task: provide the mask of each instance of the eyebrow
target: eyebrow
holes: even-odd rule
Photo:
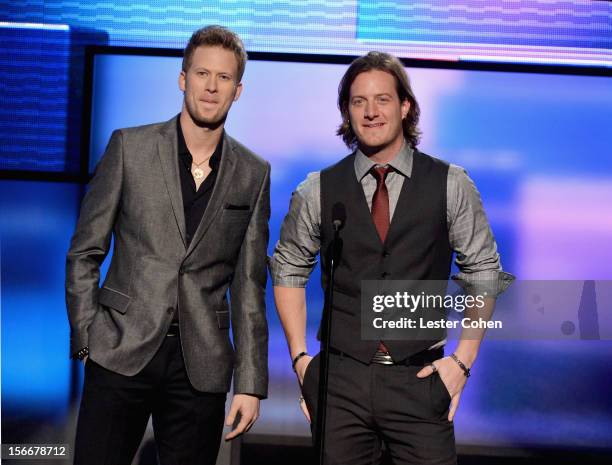
[[[203,71],[212,72],[216,74],[222,74],[227,75],[231,77],[233,77],[233,76],[232,72],[228,71],[221,71],[215,72],[203,66],[196,66],[195,68],[194,66],[194,71]]]
[[[385,92],[383,93],[375,94],[374,97],[387,96],[392,98],[392,94]],[[350,97],[351,100],[355,98],[367,98],[366,96],[360,95],[354,95]]]

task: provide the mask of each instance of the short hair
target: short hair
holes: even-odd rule
[[[243,76],[248,57],[243,42],[237,34],[227,28],[217,25],[209,25],[198,30],[193,33],[185,49],[182,64],[182,71],[187,72],[191,65],[193,55],[196,49],[201,46],[209,46],[213,47],[217,46],[233,52],[237,60],[238,68],[237,82],[240,82]]]
[[[357,138],[351,126],[348,109],[350,96],[350,87],[358,75],[364,72],[375,70],[387,72],[395,78],[396,88],[400,101],[408,100],[410,104],[409,112],[402,122],[404,136],[412,148],[416,148],[419,142],[421,132],[417,127],[420,114],[420,110],[404,67],[398,58],[388,53],[373,51],[354,60],[345,73],[340,82],[338,90],[338,105],[342,118],[342,122],[338,128],[337,133],[349,148],[354,149],[357,144]]]

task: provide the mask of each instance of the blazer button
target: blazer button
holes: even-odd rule
[[[174,314],[175,310],[173,307],[168,307],[167,309],[167,313],[171,315]]]
[[[383,272],[381,275],[382,278],[387,278],[389,275],[389,273],[387,272]]]
[[[181,276],[185,274],[185,270],[181,267],[179,270],[179,275],[181,275]]]
[[[386,249],[385,251],[383,251],[382,255],[385,259],[386,258],[390,256],[390,254]]]

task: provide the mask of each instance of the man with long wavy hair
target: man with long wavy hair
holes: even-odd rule
[[[271,263],[276,305],[286,335],[293,365],[304,397],[300,402],[305,415],[315,424],[318,383],[318,357],[308,356],[305,337],[306,317],[305,285],[321,251],[323,286],[329,283],[328,268],[330,244],[334,234],[334,205],[343,205],[342,255],[335,268],[325,443],[325,464],[379,464],[384,446],[394,464],[456,464],[453,418],[484,333],[476,331],[461,339],[452,355],[444,358],[444,337],[427,340],[363,340],[361,336],[361,283],[365,280],[426,280],[447,281],[454,251],[460,272],[457,278],[472,288],[485,281],[497,283],[487,299],[487,311],[492,311],[494,296],[505,288],[513,277],[502,272],[496,246],[475,186],[464,170],[418,151],[419,107],[401,61],[387,53],[371,52],[353,61],[340,82],[338,104],[343,119],[337,133],[353,152],[333,166],[307,176],[294,193]]]

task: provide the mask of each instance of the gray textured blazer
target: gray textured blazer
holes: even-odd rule
[[[196,389],[207,392],[228,392],[234,371],[234,392],[253,394],[264,398],[267,394],[267,350],[268,334],[265,309],[266,263],[268,238],[270,165],[225,134],[219,172],[208,206],[189,246],[185,243],[185,221],[178,166],[176,117],[167,122],[115,131],[89,185],[67,257],[66,296],[71,332],[71,354],[88,345],[90,357],[105,368],[124,375],[135,375],[149,362],[162,344],[176,308],[179,312],[182,350],[189,379]],[[108,252],[114,234],[114,246],[111,264],[103,286],[99,288],[100,265]],[[231,320],[233,345],[228,335]]]

